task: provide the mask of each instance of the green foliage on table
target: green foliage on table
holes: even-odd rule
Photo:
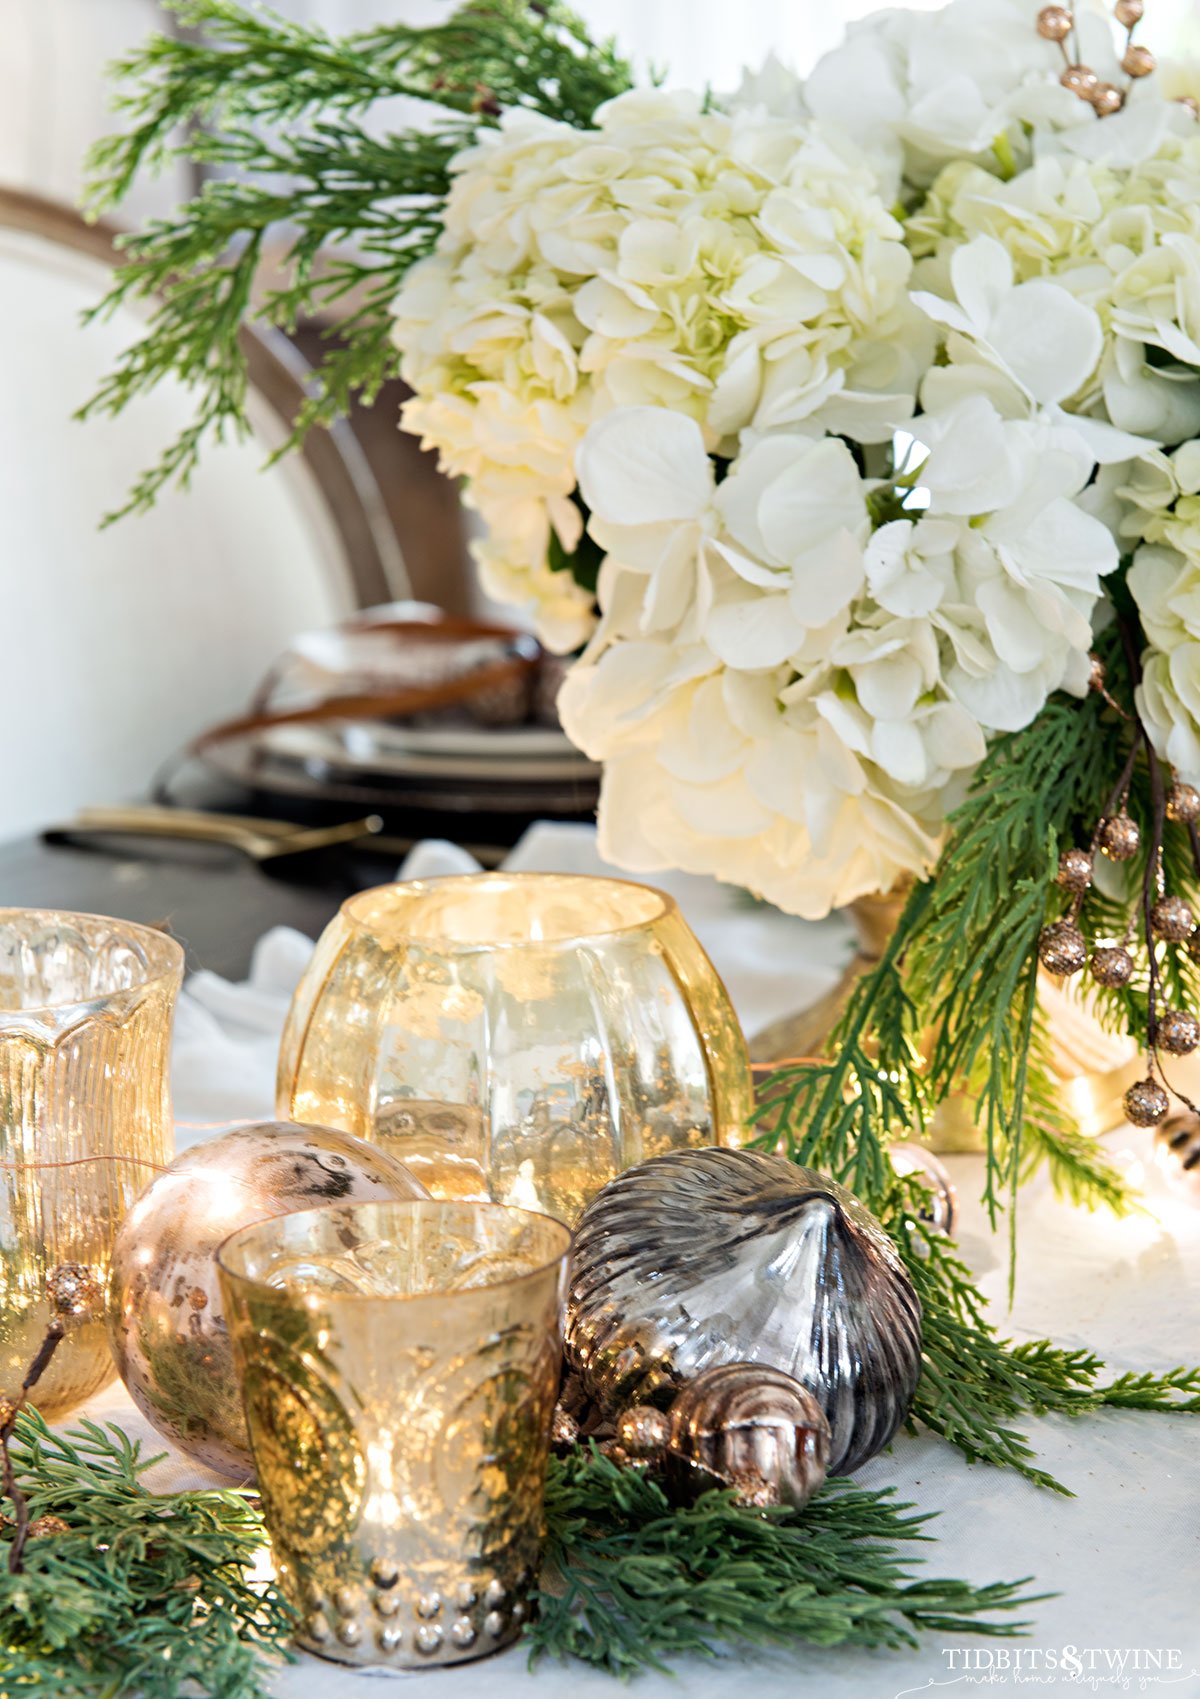
[[[250,1581],[247,1572],[266,1540],[256,1503],[237,1490],[201,1490],[165,1495],[151,1492],[140,1478],[153,1463],[119,1428],[83,1421],[66,1435],[51,1432],[35,1411],[21,1415],[10,1451],[33,1518],[52,1514],[67,1522],[71,1532],[31,1537],[21,1574],[8,1573],[9,1524],[0,1539],[0,1693],[42,1699],[179,1699],[198,1692],[216,1699],[264,1699],[267,1678],[285,1655],[293,1616],[273,1586]]]
[[[574,124],[587,124],[599,104],[632,86],[631,70],[610,45],[596,44],[561,0],[469,0],[442,23],[421,28],[393,22],[342,37],[228,0],[166,0],[187,36],[156,35],[117,65],[117,111],[126,127],[93,150],[90,210],[96,216],[120,204],[139,172],[162,170],[178,159],[218,171],[177,211],[122,239],[125,262],[95,316],[103,317],[124,302],[149,303],[149,324],[82,412],[115,415],[170,376],[194,392],[194,418],[158,464],[138,479],[122,512],[148,508],[166,482],[188,479],[206,442],[247,433],[248,370],[240,330],[253,320],[284,328],[337,308],[338,336],[327,344],[288,446],[347,412],[354,398],[370,403],[398,366],[390,309],[407,269],[432,249],[440,230],[453,156],[509,109],[523,108]],[[372,107],[401,95],[423,102],[430,127],[383,134],[366,119]]]
[[[687,1652],[709,1654],[716,1646],[797,1642],[889,1648],[916,1644],[920,1632],[1014,1634],[1026,1625],[1008,1615],[1036,1603],[1023,1582],[974,1586],[954,1580],[915,1579],[898,1548],[927,1539],[928,1520],[886,1493],[831,1482],[803,1512],[743,1510],[725,1493],[713,1492],[688,1509],[672,1509],[658,1485],[588,1449],[564,1461],[552,1459],[547,1485],[548,1583],[527,1633],[532,1656],[576,1657],[622,1676]],[[56,1514],[71,1531],[31,1538],[21,1575],[0,1567],[0,1690],[45,1699],[179,1699],[196,1692],[210,1699],[264,1699],[293,1627],[293,1618],[274,1587],[246,1578],[266,1536],[254,1498],[235,1490],[154,1494],[140,1480],[152,1463],[120,1429],[84,1421],[65,1435],[53,1433],[29,1410],[20,1419],[11,1454],[34,1517]]]
[[[527,1635],[533,1656],[576,1657],[623,1678],[685,1654],[710,1655],[723,1648],[802,1642],[890,1649],[917,1645],[920,1633],[1013,1635],[1029,1625],[1006,1616],[1038,1602],[1020,1582],[973,1586],[963,1581],[914,1578],[906,1546],[926,1539],[928,1520],[884,1491],[862,1490],[842,1481],[830,1482],[802,1512],[741,1509],[726,1492],[708,1493],[691,1508],[673,1509],[655,1481],[617,1467],[592,1448],[552,1465],[547,1487],[548,1577]]]

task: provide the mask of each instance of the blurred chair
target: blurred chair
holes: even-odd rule
[[[240,710],[272,659],[297,631],[337,620],[356,607],[407,593],[407,577],[381,499],[351,432],[313,432],[305,451],[261,471],[301,400],[307,366],[287,339],[246,335],[252,382],[252,440],[209,447],[187,493],[165,490],[152,512],[100,531],[99,522],[191,417],[189,398],[180,387],[165,385],[118,419],[79,424],[71,417],[143,325],[133,308],[84,331],[79,316],[107,287],[112,258],[111,238],[65,209],[27,194],[0,190],[0,591],[5,721],[0,737],[0,838],[62,816],[81,804],[140,793],[166,755],[209,723]]]

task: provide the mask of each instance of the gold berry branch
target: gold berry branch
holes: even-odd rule
[[[1048,973],[1067,978],[1087,967],[1098,986],[1114,990],[1128,986],[1137,966],[1133,952],[1140,919],[1146,959],[1146,1076],[1130,1086],[1123,1099],[1127,1116],[1136,1126],[1156,1127],[1169,1112],[1171,1095],[1197,1116],[1196,1105],[1168,1081],[1161,1053],[1181,1057],[1200,1047],[1200,1020],[1188,1009],[1164,1005],[1160,950],[1183,944],[1195,951],[1197,920],[1187,899],[1166,889],[1163,848],[1168,822],[1186,827],[1194,864],[1200,874],[1200,791],[1176,779],[1168,790],[1162,763],[1136,711],[1117,710],[1134,724],[1135,732],[1125,764],[1106,802],[1087,849],[1069,848],[1061,852],[1056,882],[1071,898],[1062,917],[1043,928],[1038,941],[1038,957]],[[1142,830],[1127,810],[1129,794],[1139,757],[1144,757],[1149,785],[1149,839],[1136,903],[1131,907],[1122,937],[1115,941],[1097,940],[1090,953],[1080,922],[1084,901],[1094,879],[1096,853],[1117,864],[1132,862],[1142,849]],[[1119,621],[1132,684],[1136,686],[1141,671],[1134,632]],[[1090,686],[1112,706],[1101,663],[1094,657]]]
[[[1122,109],[1135,81],[1151,74],[1156,68],[1155,56],[1146,46],[1132,41],[1133,34],[1144,13],[1144,0],[1115,0],[1114,16],[1126,34],[1121,66],[1128,79],[1124,88],[1100,79],[1095,71],[1082,61],[1074,14],[1068,6],[1057,4],[1045,5],[1037,15],[1037,31],[1045,40],[1058,44],[1065,65],[1059,79],[1063,86],[1093,108],[1099,117],[1111,116]],[[1200,116],[1200,108],[1192,97],[1186,96],[1179,102],[1195,117]]]

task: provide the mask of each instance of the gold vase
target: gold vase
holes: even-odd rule
[[[52,1317],[44,1289],[47,1272],[64,1261],[89,1265],[106,1277],[115,1234],[130,1204],[171,1158],[174,1143],[167,1071],[171,1020],[185,960],[180,945],[159,931],[111,919],[49,911],[3,910],[0,921],[0,1391],[14,1395]],[[103,1317],[73,1326],[37,1387],[36,1404],[47,1418],[59,1417],[104,1386],[115,1374]]]

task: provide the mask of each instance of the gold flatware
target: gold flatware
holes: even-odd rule
[[[384,823],[379,815],[371,815],[330,827],[304,828],[289,822],[148,805],[83,808],[73,821],[50,829],[43,835],[49,840],[99,836],[146,836],[177,840],[213,842],[237,849],[259,863],[379,836]]]

